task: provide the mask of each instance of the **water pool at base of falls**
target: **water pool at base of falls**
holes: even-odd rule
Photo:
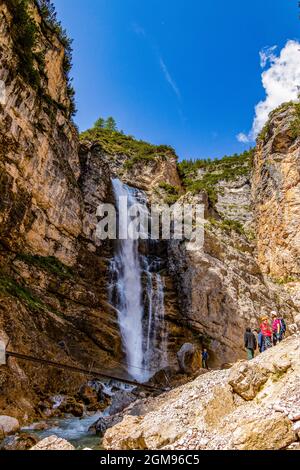
[[[98,435],[89,434],[88,430],[90,426],[94,424],[104,413],[99,412],[82,418],[77,418],[73,416],[61,418],[51,418],[45,421],[49,426],[50,427],[44,430],[36,430],[35,427],[37,423],[31,426],[23,427],[22,431],[37,435],[40,441],[41,440],[50,436],[55,435],[66,440],[72,444],[77,450],[81,450],[85,448],[96,450],[104,449],[101,445],[102,440]]]

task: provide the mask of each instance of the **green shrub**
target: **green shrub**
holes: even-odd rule
[[[257,137],[257,142],[265,142],[270,133],[270,123],[268,120]]]
[[[164,202],[167,204],[172,205],[176,203],[180,196],[180,188],[176,186],[170,184],[166,182],[160,182],[158,186],[160,189],[164,190],[167,194],[164,199]]]
[[[294,103],[293,105],[295,116],[295,118],[293,122],[291,123],[290,128],[291,134],[293,139],[295,139],[300,136],[300,103]]]
[[[128,170],[129,170],[135,166],[135,164],[141,161],[145,161],[149,162],[150,161],[155,161],[155,157],[153,155],[141,154],[142,155],[137,155],[132,158],[124,163],[124,168]]]
[[[125,169],[131,169],[134,165],[140,161],[153,161],[159,158],[177,157],[173,148],[172,147],[160,145],[156,146],[142,140],[136,140],[133,136],[127,135],[119,131],[111,131],[110,129],[94,126],[93,128],[85,131],[80,134],[80,140],[83,141],[87,140],[97,142],[103,149],[107,153],[111,155],[125,155],[130,159],[124,163]]]
[[[64,264],[56,258],[51,256],[45,257],[37,255],[25,254],[20,254],[16,257],[23,261],[27,264],[36,266],[53,274],[61,278],[70,278],[74,276],[72,269]]]
[[[285,276],[280,278],[273,278],[272,281],[277,284],[282,285],[284,285],[291,282],[299,282],[300,280],[300,278],[295,277],[288,275]]]
[[[44,74],[45,62],[45,51],[37,51],[38,43],[38,27],[33,17],[30,16],[28,7],[32,0],[7,0],[7,5],[13,18],[11,34],[13,42],[13,46],[14,52],[18,59],[17,72],[31,87],[39,92],[39,94],[45,98],[45,94],[41,85],[41,78]],[[68,111],[64,106],[60,106],[63,111],[67,111],[69,115],[74,115],[76,111],[75,100],[74,96],[75,94],[71,79],[69,75],[72,65],[72,54],[71,41],[57,20],[53,4],[47,0],[34,0],[43,20],[49,29],[58,37],[65,49],[65,53],[63,63],[64,72],[67,83],[67,94],[70,101],[70,105]],[[54,104],[59,107],[59,104],[52,100],[51,104]]]
[[[10,295],[19,299],[23,303],[27,305],[29,309],[34,311],[43,310],[47,310],[47,306],[38,298],[27,288],[19,284],[13,279],[0,273],[0,291],[1,293]]]
[[[28,12],[28,4],[29,0],[7,0],[7,5],[13,18],[11,33],[13,44],[14,52],[18,58],[18,72],[29,85],[36,89],[40,89],[40,75],[35,65],[35,59],[36,57],[35,52],[37,32],[37,26],[34,20],[30,16]]]
[[[232,157],[226,155],[221,159],[184,160],[178,163],[178,170],[184,186],[186,190],[196,194],[202,191],[206,192],[212,204],[216,203],[218,199],[218,194],[221,191],[217,184],[221,181],[225,181],[234,180],[241,176],[247,176],[251,169],[255,150],[253,149],[248,150],[239,155],[235,153]],[[197,174],[198,170],[202,170],[202,173],[199,177]]]
[[[236,232],[241,235],[245,235],[245,231],[243,225],[238,221],[230,219],[222,219],[218,220],[214,218],[209,218],[209,221],[211,225],[216,227],[227,232],[235,231]]]
[[[178,195],[180,190],[179,189],[178,187],[170,184],[166,182],[160,182],[158,186],[169,194],[172,195]]]

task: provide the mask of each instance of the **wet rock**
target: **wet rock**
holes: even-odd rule
[[[66,397],[58,407],[57,409],[62,413],[69,414],[71,414],[76,417],[80,417],[82,416],[84,411],[84,407],[83,404],[79,403],[72,397]]]
[[[53,423],[51,423],[51,424],[45,421],[41,421],[43,422],[38,422],[33,424],[30,428],[36,431],[42,431],[48,429],[53,426]]]
[[[36,435],[25,433],[21,433],[16,435],[6,437],[2,442],[0,446],[0,450],[8,450],[6,451],[15,450],[28,450],[32,447],[37,444],[39,440]]]
[[[1,415],[0,418],[0,435],[6,436],[14,433],[18,431],[20,427],[19,422],[17,419],[9,416]]]
[[[74,446],[67,441],[67,440],[60,438],[55,435],[46,438],[42,440],[35,445],[30,450],[34,451],[39,450],[53,450],[62,451],[71,450],[75,450]]]
[[[193,344],[189,343],[185,343],[178,352],[177,355],[178,363],[181,371],[188,374],[192,374],[201,368],[201,352]]]
[[[78,396],[84,403],[84,404],[89,405],[93,404],[98,402],[98,394],[96,390],[89,385],[87,384],[85,384],[80,388]]]
[[[114,394],[112,398],[112,402],[109,408],[109,413],[110,415],[114,415],[121,412],[122,411],[137,399],[137,397],[133,393],[121,390],[119,390]]]
[[[121,422],[123,418],[123,414],[118,414],[118,415],[102,417],[97,420],[89,429],[89,433],[94,434],[94,433],[102,437],[108,429],[112,427]]]
[[[94,411],[103,410],[109,406],[111,399],[103,391],[101,383],[95,383],[89,382],[89,383],[82,385],[80,389],[78,394],[78,398],[83,401],[87,408],[87,411]]]

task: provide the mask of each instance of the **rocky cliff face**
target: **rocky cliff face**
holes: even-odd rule
[[[20,39],[15,29],[14,1],[0,2],[0,80],[4,83],[6,96],[0,105],[0,335],[10,341],[9,348],[15,351],[84,367],[95,365],[125,374],[122,363],[124,359],[116,311],[108,302],[108,266],[113,254],[113,244],[99,241],[96,236],[97,208],[100,202],[113,202],[111,178],[118,177],[124,182],[145,191],[149,201],[171,203],[179,200],[204,204],[207,220],[204,248],[196,252],[188,251],[185,242],[163,242],[156,246],[163,263],[162,275],[165,287],[165,313],[168,335],[169,362],[176,373],[176,354],[184,342],[192,342],[197,348],[204,344],[209,349],[211,365],[217,367],[240,358],[244,354],[242,340],[245,326],[256,326],[262,313],[277,309],[285,316],[289,324],[295,321],[300,304],[298,276],[299,232],[299,141],[289,127],[293,119],[290,107],[272,116],[266,137],[258,146],[253,165],[249,156],[224,160],[206,167],[190,177],[191,189],[178,172],[175,152],[169,146],[155,146],[118,133],[109,133],[104,130],[87,131],[80,138],[70,119],[70,99],[65,71],[65,52],[63,44],[44,21],[34,2],[30,2],[30,15],[34,20],[36,36],[32,65],[40,77],[37,82],[20,72]],[[23,419],[40,413],[39,400],[60,390],[71,393],[84,379],[50,369],[42,369],[10,359],[8,368],[0,368],[0,409],[7,414]],[[287,284],[277,281],[283,277]]]
[[[259,206],[256,198],[262,191],[257,182],[260,169],[259,157],[261,149],[257,150],[253,164],[242,158],[232,158],[232,162],[226,158],[203,169],[193,176],[192,192],[187,199],[192,203],[204,203],[207,221],[203,249],[196,252],[187,250],[184,243],[171,243],[169,247],[169,267],[176,280],[181,310],[184,320],[197,331],[199,341],[209,349],[211,365],[219,367],[228,362],[234,362],[243,356],[243,333],[247,326],[257,329],[262,315],[269,314],[271,310],[279,311],[291,325],[298,314],[298,301],[296,293],[298,289],[294,286],[293,296],[282,284],[273,282],[271,277],[267,276],[260,256],[261,246],[267,242],[267,235],[272,238],[274,218],[270,213],[263,221],[258,214]],[[204,186],[209,197],[208,202],[203,193],[193,195],[193,189]],[[265,229],[264,235],[257,229],[257,224]]]
[[[265,135],[260,139],[255,158],[252,189],[255,211],[257,238],[258,261],[263,271],[276,279],[282,279],[290,282],[299,280],[300,266],[300,176],[300,163],[299,132],[297,132],[297,105],[281,106],[277,112],[273,113],[265,130]]]
[[[36,356],[75,364],[88,365],[93,361],[100,363],[121,357],[121,344],[114,310],[106,305],[106,260],[110,255],[110,247],[99,248],[95,243],[96,215],[97,204],[109,193],[110,178],[105,163],[92,158],[80,161],[78,153],[79,142],[77,132],[69,118],[68,111],[67,83],[63,68],[64,48],[56,36],[43,21],[34,4],[30,4],[31,16],[35,18],[38,51],[42,51],[45,57],[45,66],[39,89],[28,83],[18,71],[19,59],[13,43],[14,10],[9,7],[11,3],[0,2],[0,54],[1,58],[0,79],[4,82],[6,95],[4,102],[0,106],[0,189],[1,193],[0,210],[0,333],[8,340],[10,349]],[[65,389],[72,389],[72,380],[65,374],[52,370],[39,368],[9,360],[9,369],[2,368],[0,374],[1,399],[0,407],[10,414],[21,416],[38,412],[32,405],[38,398],[32,390],[51,393],[57,379]],[[82,381],[82,377],[74,378],[74,384]],[[32,402],[25,401],[26,396]]]
[[[33,1],[29,5],[30,18],[34,19],[36,34],[33,68],[39,73],[38,87],[19,72],[20,59],[14,27],[16,20],[14,2],[0,2],[0,56],[1,60],[0,77],[5,87],[5,100],[0,103],[0,195],[0,334],[9,344],[9,350],[89,368],[92,363],[124,374],[123,355],[116,311],[108,302],[108,264],[113,254],[113,247],[108,243],[100,243],[96,237],[97,209],[100,202],[112,202],[111,177],[121,175],[125,181],[151,192],[161,181],[180,186],[175,157],[168,148],[160,148],[158,154],[137,162],[136,152],[129,156],[118,152],[112,154],[95,143],[86,142],[80,145],[77,132],[69,117],[69,102],[66,77],[64,71],[64,46],[44,21]],[[0,369],[0,407],[3,412],[22,419],[39,413],[38,402],[45,395],[53,394],[62,389],[71,393],[85,379],[47,368],[41,368],[9,359],[9,367]],[[170,300],[168,310],[173,319],[177,310],[172,280],[166,277],[166,295]],[[178,348],[186,340],[183,330],[174,326]],[[37,58],[42,53],[44,57],[43,74],[39,69]],[[131,164],[124,172],[124,162],[130,160]]]

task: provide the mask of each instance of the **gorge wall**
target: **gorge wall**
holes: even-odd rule
[[[121,134],[94,130],[82,134],[80,139],[70,117],[70,101],[67,78],[64,69],[64,46],[45,22],[34,2],[30,2],[30,11],[36,27],[36,39],[33,66],[40,76],[38,88],[19,72],[20,58],[16,43],[13,2],[0,1],[0,79],[5,83],[6,98],[0,109],[0,334],[8,341],[11,350],[74,365],[100,367],[126,375],[116,309],[109,303],[107,288],[110,262],[114,248],[112,243],[99,241],[96,236],[97,208],[100,202],[113,202],[111,178],[117,177],[126,184],[144,191],[150,201],[164,201],[171,204],[177,200],[205,203],[207,222],[204,249],[198,252],[187,251],[185,242],[163,242],[156,248],[165,264],[161,272],[165,287],[165,319],[167,324],[169,361],[171,368],[176,369],[176,353],[184,342],[208,346],[212,366],[218,367],[243,357],[243,333],[246,326],[255,327],[262,313],[276,308],[285,316],[289,324],[299,320],[299,225],[299,136],[290,136],[287,130],[293,111],[290,106],[272,117],[269,133],[259,145],[253,161],[238,158],[209,166],[190,175],[195,187],[190,190],[177,167],[177,157],[171,147],[150,145]],[[62,391],[70,393],[83,381],[82,377],[51,369],[39,368],[9,358],[9,366],[0,368],[0,412],[24,419],[39,413],[38,404],[42,397]],[[41,71],[37,54],[41,52],[45,59]],[[207,188],[207,175],[214,175],[212,186]]]

